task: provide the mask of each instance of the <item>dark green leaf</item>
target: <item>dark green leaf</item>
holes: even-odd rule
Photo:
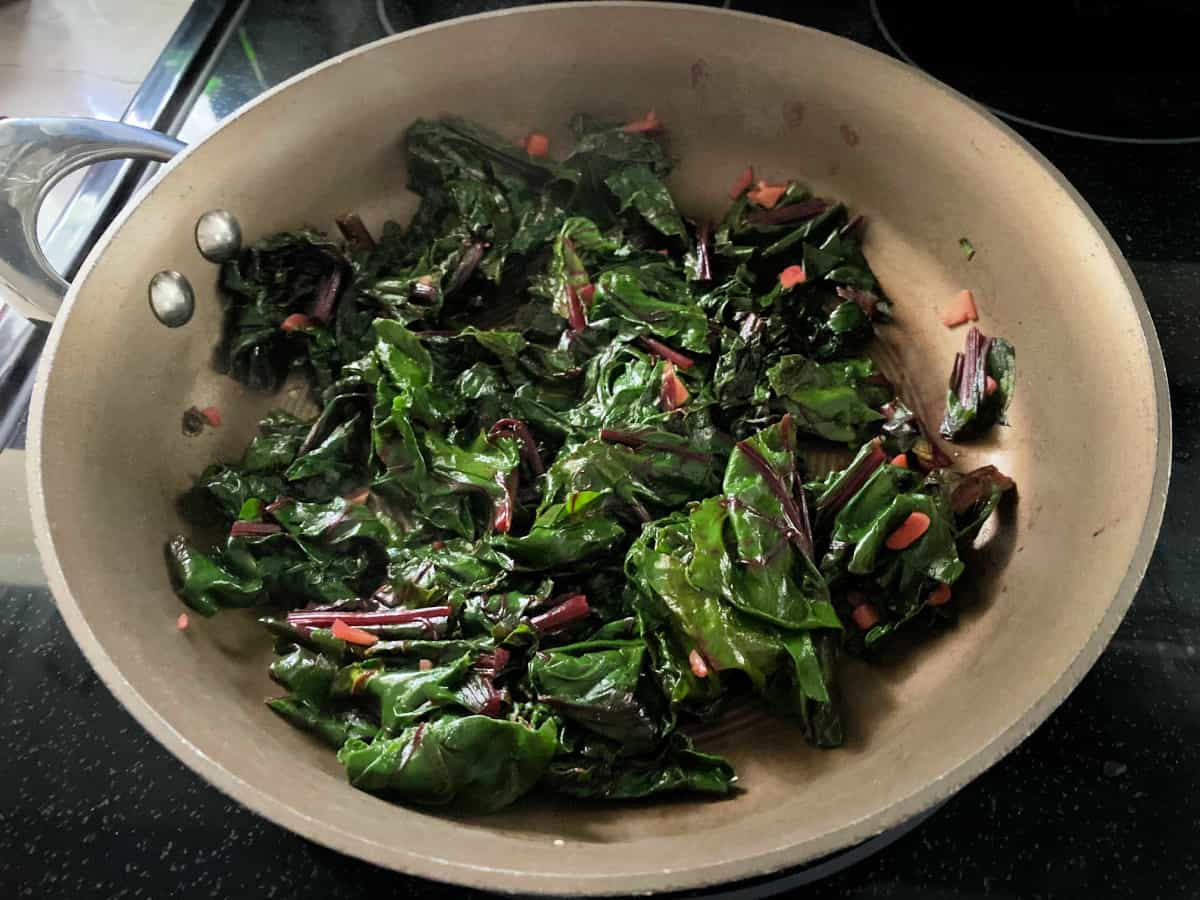
[[[205,616],[212,616],[222,607],[250,607],[260,599],[263,589],[261,578],[243,576],[222,561],[198,550],[184,537],[176,536],[169,541],[167,552],[171,575],[176,592],[191,608]]]
[[[219,285],[226,300],[226,318],[222,343],[217,352],[220,369],[253,389],[278,390],[291,368],[306,363],[315,336],[325,331],[318,324],[313,331],[314,338],[301,331],[285,332],[279,329],[283,320],[292,313],[310,313],[324,284],[342,264],[341,256],[333,245],[315,231],[298,231],[265,238],[243,250],[238,257],[223,264]]]
[[[564,502],[552,504],[538,514],[529,532],[522,537],[496,536],[492,545],[510,557],[526,570],[546,571],[596,558],[617,545],[625,535],[625,530],[618,522],[606,515],[602,507],[603,495],[591,492],[579,492],[568,497]]]
[[[243,469],[249,473],[282,473],[293,461],[310,428],[309,424],[282,410],[275,410],[260,422],[257,435],[248,446],[241,463]]]
[[[500,585],[513,567],[513,561],[492,547],[460,539],[445,540],[423,540],[419,539],[389,548],[388,573],[396,601],[407,607],[422,607],[443,603],[456,591],[491,591]]]
[[[213,502],[226,523],[238,519],[243,508],[249,500],[254,499],[270,502],[285,491],[283,478],[272,475],[258,474],[230,466],[214,465],[204,470],[196,481],[193,492],[205,495]]]
[[[568,496],[582,492],[606,492],[639,511],[649,508],[665,511],[714,493],[718,486],[717,469],[720,457],[697,446],[691,438],[663,430],[650,428],[627,432],[612,432],[605,438],[589,440],[561,452],[547,473],[543,493],[543,505],[564,501]]]
[[[477,715],[461,717],[447,716],[409,726],[396,738],[377,738],[369,743],[351,738],[337,754],[352,784],[360,789],[386,794],[420,805],[455,808],[466,812],[487,813],[502,809],[530,790],[542,777],[557,748],[556,728],[552,719],[535,729],[520,721],[510,721]]]
[[[692,530],[698,550],[688,574],[696,586],[716,591],[745,612],[787,628],[840,627],[829,601],[828,590],[812,558],[812,539],[802,481],[797,468],[794,431],[788,418],[744,441],[730,457],[724,480],[725,499],[706,501],[692,513]]]
[[[348,740],[369,741],[375,738],[378,731],[377,727],[355,710],[321,711],[290,696],[267,700],[267,705],[280,716],[300,729],[312,732],[334,748],[341,748]]]
[[[614,642],[591,642],[572,645],[538,653],[530,660],[529,675],[536,699],[584,727],[619,742],[624,752],[636,754],[650,748],[658,738],[658,730],[637,696],[646,648],[641,640]]]
[[[830,440],[859,444],[868,437],[872,426],[884,418],[878,409],[890,399],[891,391],[879,383],[874,365],[867,359],[852,359],[822,364],[798,355],[787,355],[767,373],[772,389],[781,398],[800,429]]]
[[[646,165],[632,165],[618,169],[605,179],[605,185],[618,197],[620,211],[634,209],[652,226],[664,235],[687,239],[687,234],[683,221],[667,188],[660,178]]]
[[[402,670],[384,668],[384,660],[377,658],[365,663],[355,663],[338,671],[331,688],[335,697],[369,697],[376,701],[382,729],[386,734],[393,735],[424,717],[435,708],[453,707],[459,704],[458,689],[465,680],[472,661],[471,656],[465,655],[453,661],[426,669],[417,668]]]
[[[271,677],[287,689],[297,699],[315,708],[322,708],[325,704],[338,669],[337,664],[323,654],[303,647],[297,647],[290,652],[277,658],[270,666]]]
[[[693,300],[681,275],[666,264],[654,263],[637,267],[629,266],[614,267],[602,273],[596,283],[595,314],[602,315],[609,311],[628,322],[642,326],[655,335],[668,340],[680,349],[703,353],[708,352],[708,321],[704,312]]]
[[[966,439],[980,435],[996,424],[1007,424],[1006,414],[1015,389],[1015,350],[1009,342],[1002,338],[987,338],[973,326],[967,334],[964,352],[957,355],[947,396],[945,415],[941,427],[941,435],[952,440]],[[988,393],[989,381],[994,383],[993,392]]]
[[[534,592],[519,591],[495,592],[470,596],[463,602],[460,617],[463,633],[487,635],[502,641],[526,619],[531,607],[546,605],[553,589],[553,581],[543,580]]]
[[[722,757],[697,751],[686,737],[676,732],[659,752],[633,757],[623,755],[613,746],[594,740],[572,753],[559,754],[550,764],[543,783],[552,790],[577,797],[616,800],[637,799],[665,793],[686,792],[724,796],[731,792],[737,779],[732,766]]]

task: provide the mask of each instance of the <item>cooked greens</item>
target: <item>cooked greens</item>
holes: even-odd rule
[[[960,439],[977,436],[996,424],[1007,424],[1006,413],[1011,401],[1015,385],[1015,349],[1006,339],[985,337],[975,326],[967,332],[964,351],[956,355],[949,384],[945,414],[941,427],[941,434],[948,439]]]
[[[224,529],[225,541],[207,550],[183,535],[169,540],[167,557],[180,598],[205,617],[227,607],[257,607],[278,651],[269,675],[287,693],[268,702],[278,715],[333,746],[353,785],[407,802],[480,813],[503,808],[534,788],[586,798],[639,798],[666,792],[726,795],[737,781],[729,762],[692,746],[693,727],[757,697],[823,748],[844,741],[837,676],[841,652],[873,654],[904,626],[950,618],[949,588],[965,570],[961,552],[1013,483],[991,467],[960,477],[867,355],[874,328],[890,310],[860,248],[861,220],[795,183],[742,190],[721,222],[690,222],[677,207],[666,181],[672,162],[653,133],[579,117],[571,123],[577,146],[562,162],[535,156],[477,125],[456,119],[416,122],[406,135],[411,187],[422,203],[409,226],[387,223],[376,237],[354,215],[340,218],[341,242],[309,229],[267,237],[225,264],[220,277],[228,308],[218,358],[223,371],[252,388],[275,390],[295,371],[305,375],[321,412],[309,422],[278,410],[263,420],[241,459],[207,467],[182,505],[190,517]],[[1011,346],[971,332],[942,430],[955,438],[1002,419],[1013,389]],[[809,466],[819,447],[859,448],[846,469],[830,472]]]

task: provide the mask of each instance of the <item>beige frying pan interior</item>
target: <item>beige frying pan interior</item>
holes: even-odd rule
[[[1136,285],[1104,229],[1062,177],[1013,133],[951,91],[880,54],[815,31],[748,15],[670,5],[605,3],[546,7],[473,18],[421,30],[347,54],[262,97],[166,168],[93,252],[54,327],[35,395],[30,475],[38,543],[63,615],[94,667],[141,723],[185,763],[250,808],[313,840],[384,866],[437,879],[520,893],[598,894],[683,889],[758,874],[811,860],[892,827],[951,794],[1023,739],[1065,697],[1104,647],[1134,594],[1157,532],[1166,484],[1170,429],[1160,354]],[[975,291],[985,333],[1007,336],[1018,349],[1018,386],[1011,427],[959,453],[964,467],[991,461],[1017,479],[1020,497],[980,556],[988,575],[966,585],[967,611],[958,629],[882,669],[847,668],[850,742],[834,753],[809,750],[796,730],[768,718],[717,729],[703,743],[735,760],[744,791],[727,801],[607,805],[536,800],[491,817],[461,820],[393,805],[349,788],[332,753],[274,717],[266,708],[268,641],[244,616],[229,614],[180,632],[163,558],[164,538],[181,527],[174,500],[206,462],[239,454],[260,414],[290,398],[254,396],[211,370],[210,357],[220,327],[214,268],[195,251],[191,231],[199,214],[221,206],[237,214],[249,239],[305,223],[329,229],[336,214],[358,210],[371,227],[412,213],[400,140],[414,118],[452,113],[482,120],[516,141],[533,128],[547,131],[556,154],[570,147],[564,123],[578,110],[623,120],[653,108],[666,124],[679,165],[672,181],[689,213],[719,213],[731,184],[748,163],[767,179],[799,178],[869,217],[867,254],[898,311],[882,340],[910,373],[905,388],[931,420],[940,419],[946,376],[964,335],[941,327],[936,312],[962,287]],[[171,332],[154,323],[145,298],[148,279],[165,267],[183,272],[197,288],[199,312],[188,326]],[[194,439],[181,434],[180,413],[192,406],[219,406],[226,423]],[[979,251],[968,263],[957,244],[965,235]]]

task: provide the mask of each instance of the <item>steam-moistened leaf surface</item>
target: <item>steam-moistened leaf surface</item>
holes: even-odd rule
[[[583,728],[618,742],[626,754],[652,750],[658,739],[660,729],[638,697],[646,647],[641,639],[621,642],[597,641],[539,652],[531,660],[529,666],[530,683],[538,700]]]
[[[829,440],[857,444],[870,434],[873,426],[884,418],[879,410],[891,397],[891,392],[880,379],[870,359],[851,359],[821,364],[802,356],[787,355],[767,373],[773,390],[792,414],[801,429]]]
[[[353,737],[337,753],[353,786],[423,805],[457,808],[465,812],[489,813],[502,808],[532,789],[545,774],[558,748],[554,719],[548,719],[537,729],[519,719],[508,720],[479,715],[444,715],[409,726],[396,737],[377,737],[369,743]]]
[[[1006,414],[1015,390],[1015,350],[1010,342],[1002,338],[988,338],[973,326],[967,334],[964,351],[956,356],[951,373],[941,434],[948,439],[961,440],[979,436],[996,424],[1007,425]]]
[[[307,228],[258,240],[221,270],[227,320],[217,357],[224,371],[254,390],[277,391],[294,372],[305,376],[320,412],[309,422],[279,410],[264,418],[241,458],[209,465],[179,505],[199,534],[227,536],[214,547],[180,534],[167,542],[168,569],[180,598],[204,617],[228,607],[259,607],[278,656],[269,672],[285,694],[267,702],[277,715],[335,748],[352,785],[409,803],[486,814],[537,790],[616,801],[682,792],[719,797],[737,788],[731,764],[692,745],[687,730],[735,705],[759,702],[799,724],[813,745],[832,748],[844,742],[837,670],[843,652],[873,655],[901,628],[952,620],[965,547],[1014,485],[992,466],[956,475],[932,435],[870,361],[870,340],[891,309],[861,250],[862,219],[793,181],[755,186],[748,169],[720,221],[690,222],[666,187],[672,161],[661,142],[671,123],[638,114],[626,125],[574,118],[575,151],[556,162],[536,134],[522,143],[460,119],[415,122],[406,137],[411,189],[422,201],[412,221],[371,231],[353,214],[338,220],[344,243]],[[957,439],[1003,419],[1014,389],[1012,346],[971,331],[942,432]],[[817,442],[863,447],[847,469],[818,477],[804,463]]]

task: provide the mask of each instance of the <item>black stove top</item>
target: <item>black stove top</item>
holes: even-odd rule
[[[1108,651],[1065,704],[1016,751],[907,833],[889,835],[821,868],[820,896],[852,898],[1200,897],[1200,646],[1200,560],[1194,536],[1200,532],[1200,426],[1200,241],[1200,148],[1183,141],[1200,133],[1200,76],[1196,76],[1191,5],[1142,0],[1135,6],[1113,0],[1051,4],[914,4],[894,0],[790,3],[734,1],[725,5],[813,25],[912,61],[1015,120],[1016,127],[1063,171],[1097,211],[1129,258],[1150,305],[1166,355],[1176,422],[1174,476],[1160,542],[1138,597]],[[453,898],[484,896],[388,873],[309,843],[249,813],[202,781],[157,745],[109,695],[74,645],[43,586],[0,548],[0,717],[8,737],[0,747],[0,771],[10,775],[0,799],[0,896],[93,898],[390,897]],[[500,0],[199,0],[165,55],[186,60],[172,100],[141,96],[145,120],[191,141],[260,91],[334,54],[398,30],[453,16],[517,5]],[[0,340],[8,339],[8,362],[0,362],[0,446],[23,447],[20,419],[43,331],[26,326],[0,314]],[[790,891],[812,873],[736,887],[727,896],[750,897]],[[1099,140],[1072,132],[1134,140]]]
[[[902,0],[871,0],[872,14],[891,51],[1019,123],[1108,142],[1200,142],[1200,60],[1191,49],[1200,19],[1200,8],[1189,0],[1076,0],[1067,4],[1013,0],[1004,4],[982,4],[968,14],[948,15],[944,4],[916,4]]]

